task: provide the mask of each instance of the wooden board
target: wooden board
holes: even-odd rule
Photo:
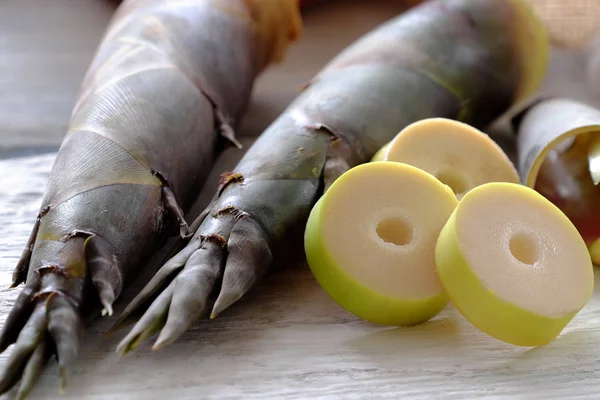
[[[365,322],[342,310],[319,288],[305,264],[289,265],[269,278],[259,287],[214,321],[200,321],[177,342],[154,354],[146,343],[122,360],[114,351],[125,330],[108,337],[104,334],[115,318],[99,319],[88,328],[79,359],[64,396],[59,395],[56,363],[51,363],[32,394],[31,399],[283,399],[477,399],[596,398],[600,392],[600,295],[597,289],[591,302],[571,323],[560,338],[544,348],[524,349],[504,344],[474,329],[451,305],[433,321],[411,328],[382,327]],[[17,0],[0,3],[0,10],[13,12],[12,17],[0,11],[0,31],[14,36],[0,35],[3,54],[21,55],[16,40],[32,47],[28,57],[16,57],[10,64],[0,57],[0,130],[16,146],[54,146],[59,143],[77,87],[91,53],[88,46],[97,40],[109,12],[91,0]],[[291,51],[283,64],[269,70],[257,83],[253,101],[240,130],[247,146],[296,94],[300,86],[318,70],[330,56],[380,22],[398,13],[399,7],[385,2],[340,1],[307,14],[305,36]],[[51,153],[0,160],[0,320],[2,325],[20,289],[8,290],[11,273],[30,232],[55,154]],[[585,55],[555,53],[544,90],[599,102],[579,80]],[[217,173],[234,165],[242,154],[233,154],[215,167],[210,183],[197,205],[196,210],[212,195]],[[62,51],[43,51],[45,32],[56,32],[56,41],[70,41]],[[116,315],[149,277],[150,269],[124,295],[116,310]],[[53,23],[22,7],[26,4],[46,13],[51,2],[56,9]],[[55,72],[69,64],[73,68],[55,80],[43,77],[45,65]],[[28,32],[11,19],[30,14]],[[58,28],[69,20],[75,20],[78,15],[88,22]],[[59,55],[72,52],[73,65]],[[74,37],[79,30],[89,36],[86,40]],[[0,356],[1,368],[10,350]],[[34,28],[45,21],[47,31]],[[13,80],[5,78],[12,71]]]

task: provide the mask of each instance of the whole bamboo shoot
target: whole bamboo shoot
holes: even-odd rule
[[[104,314],[111,314],[113,304],[128,281],[135,276],[174,222],[184,237],[189,232],[182,213],[198,195],[220,144],[218,133],[236,144],[233,129],[246,108],[255,77],[268,65],[281,59],[287,46],[298,36],[301,26],[296,0],[130,0],[121,4],[108,28],[84,80],[71,119],[68,132],[56,157],[36,224],[14,274],[12,287],[26,283],[0,334],[0,351],[16,343],[0,376],[0,393],[8,391],[22,377],[18,397],[26,397],[48,358],[56,351],[63,382],[77,355],[84,316],[89,315],[89,305],[101,304]]]

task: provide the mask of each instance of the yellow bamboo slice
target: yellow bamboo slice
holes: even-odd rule
[[[455,306],[476,327],[495,338],[519,346],[535,346],[547,344],[555,339],[572,319],[586,304],[591,296],[594,284],[593,268],[585,243],[572,223],[557,207],[534,190],[523,185],[501,182],[495,182],[479,186],[465,195],[440,233],[436,248],[437,271],[448,295]]]
[[[487,135],[478,129],[465,123],[452,119],[436,117],[423,119],[407,126],[387,145],[383,148],[373,157],[373,161],[388,161],[405,163],[421,169],[433,175],[453,190],[459,200],[463,195],[476,186],[490,182],[508,182],[519,183],[520,181],[516,168],[498,144]]]
[[[311,211],[305,234],[305,250],[309,266],[318,283],[332,299],[348,311],[366,320],[384,325],[412,325],[427,321],[439,313],[449,302],[435,271],[435,247],[439,233],[458,203],[452,191],[428,173],[407,164],[391,162],[371,162],[354,167],[336,180]]]

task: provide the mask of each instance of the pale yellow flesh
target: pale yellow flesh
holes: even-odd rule
[[[379,155],[383,161],[392,161],[406,163],[419,168],[435,176],[441,181],[451,187],[459,199],[467,192],[475,187],[488,182],[504,182],[519,183],[520,179],[514,165],[499,146],[487,135],[470,125],[454,120],[443,118],[431,118],[418,121],[408,126],[399,133]]]
[[[382,295],[394,298],[425,298],[439,295],[444,292],[435,269],[435,246],[438,234],[457,204],[456,198],[451,190],[427,173],[411,166],[399,163],[376,162],[357,167],[338,179],[326,194],[320,207],[322,240],[330,256],[343,271],[362,285]]]
[[[551,318],[560,318],[579,310],[589,299],[593,285],[593,273],[591,261],[585,243],[572,224],[557,208],[530,189],[516,185],[486,185],[471,196],[466,195],[456,212],[456,233],[458,245],[467,264],[485,288],[499,298],[538,315]]]

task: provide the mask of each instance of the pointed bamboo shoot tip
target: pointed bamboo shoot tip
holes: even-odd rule
[[[159,350],[167,344],[167,342],[166,340],[162,340],[159,338],[154,344],[151,349],[153,350],[151,351],[157,351]]]
[[[120,357],[123,358],[130,352],[135,348],[135,344],[130,341],[126,343],[121,342],[117,347],[117,353],[119,353]]]
[[[128,347],[125,348],[120,350],[117,350],[121,359],[128,355],[128,354],[132,349]]]

